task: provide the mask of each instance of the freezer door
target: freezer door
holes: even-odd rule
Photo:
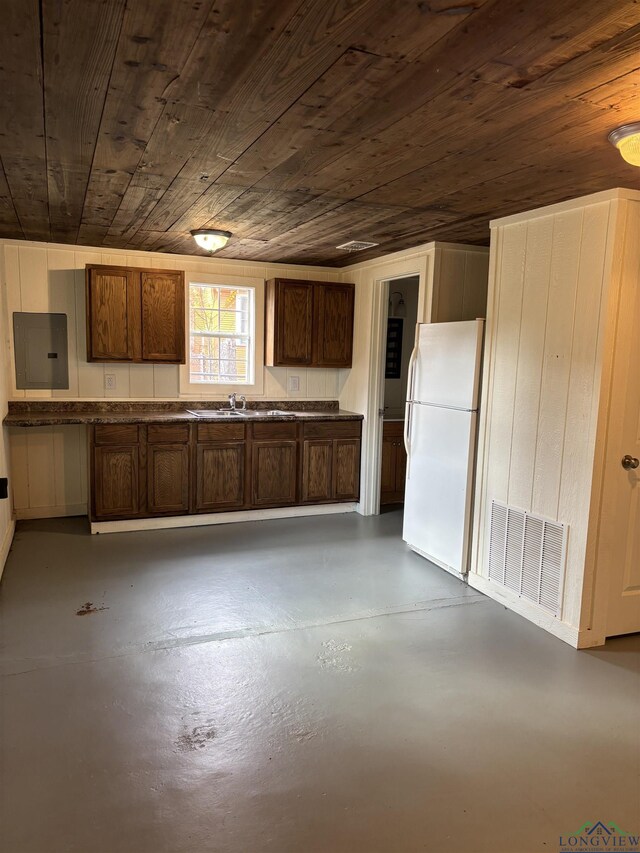
[[[418,326],[411,393],[413,401],[463,409],[477,409],[484,320],[426,324]]]
[[[468,571],[468,560],[476,428],[476,413],[412,403],[410,410],[409,443],[411,451],[407,466],[404,515],[403,539],[411,546],[436,563],[456,573],[463,574]]]

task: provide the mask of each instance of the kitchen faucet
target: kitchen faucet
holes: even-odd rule
[[[228,395],[229,403],[231,411],[236,411],[236,400],[237,396],[235,392]],[[246,410],[246,398],[243,394],[239,398],[242,404],[242,410]]]

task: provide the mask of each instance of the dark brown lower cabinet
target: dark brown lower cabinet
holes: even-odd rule
[[[196,512],[215,512],[243,508],[247,503],[246,470],[247,443],[245,424],[230,424],[208,423],[193,426],[196,442],[195,465],[195,489],[194,508]]]
[[[333,441],[329,439],[305,439],[303,448],[302,501],[310,503],[314,503],[333,500]]]
[[[245,442],[228,443],[218,442],[216,443],[198,443],[196,453],[196,485],[195,508],[197,512],[212,512],[243,507],[245,503]]]
[[[357,500],[359,493],[360,465],[360,439],[334,439],[334,447],[333,496],[336,500],[343,501]]]
[[[255,507],[289,506],[298,503],[298,451],[299,425],[295,422],[273,422],[253,423],[250,428],[251,478],[251,504]]]
[[[404,422],[388,421],[383,424],[382,458],[381,473],[381,505],[403,502],[404,498],[406,467],[406,455],[403,436]]]
[[[95,516],[106,519],[136,516],[139,512],[140,503],[139,484],[140,465],[138,445],[128,446],[96,446],[94,452],[92,497]]]
[[[302,494],[303,503],[337,502],[358,500],[359,495],[360,467],[360,441],[361,425],[359,421],[346,421],[342,422],[313,422],[304,424]]]
[[[297,484],[297,441],[290,439],[260,440],[252,442],[252,502],[255,507],[292,505],[297,502],[296,488]]]
[[[190,429],[188,424],[151,424],[146,429],[146,463],[147,479],[146,514],[157,515],[183,514],[189,512],[189,489],[190,475],[189,452]]]
[[[150,444],[147,450],[147,507],[149,514],[183,514],[189,512],[189,449],[187,445],[157,444]]]
[[[275,422],[204,424],[95,425],[91,433],[91,518],[96,521],[141,517],[221,512],[243,509],[325,503],[357,500],[359,494],[361,421]]]

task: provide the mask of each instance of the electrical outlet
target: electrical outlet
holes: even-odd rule
[[[107,391],[112,391],[116,389],[116,374],[104,374],[104,389]]]
[[[297,375],[290,375],[288,378],[288,391],[293,392],[298,392],[300,389],[300,377]]]

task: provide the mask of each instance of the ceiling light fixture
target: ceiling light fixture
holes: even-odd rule
[[[215,252],[221,249],[225,246],[232,235],[231,232],[217,229],[198,229],[190,232],[198,245],[203,249],[211,253]]]
[[[609,141],[618,149],[623,159],[628,163],[635,166],[640,166],[640,122],[635,122],[620,126],[611,132],[608,136]]]
[[[403,294],[399,291],[394,291],[389,298],[389,316],[393,318],[406,318],[406,305]],[[395,298],[399,296],[399,299]]]

